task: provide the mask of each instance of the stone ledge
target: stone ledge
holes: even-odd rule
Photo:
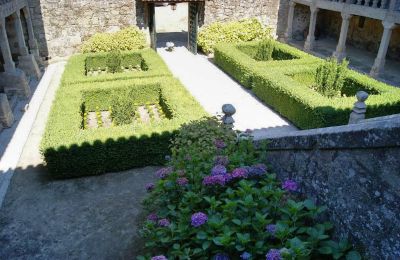
[[[367,120],[362,123],[357,124],[300,131],[296,131],[289,133],[274,133],[268,134],[258,137],[256,141],[265,140],[269,141],[268,150],[300,150],[323,149],[345,149],[368,148],[395,147],[400,147],[400,115],[392,115],[392,116]]]

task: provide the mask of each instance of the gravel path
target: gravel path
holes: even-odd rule
[[[181,81],[190,92],[210,114],[214,115],[221,112],[222,105],[226,103],[231,103],[236,107],[237,113],[233,116],[236,122],[235,127],[240,130],[253,129],[255,136],[267,132],[275,131],[280,132],[297,130],[294,126],[260,101],[249,91],[248,91],[222,71],[215,65],[202,55],[193,55],[184,47],[178,47],[172,52],[168,52],[163,48],[159,48],[158,52],[167,64],[174,75],[181,80]]]

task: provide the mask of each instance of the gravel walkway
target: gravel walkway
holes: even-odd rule
[[[294,126],[260,101],[249,91],[245,89],[211,62],[203,55],[193,55],[184,47],[176,47],[174,52],[169,52],[162,48],[158,48],[158,52],[167,64],[172,72],[185,86],[191,93],[210,114],[214,115],[221,112],[222,105],[226,103],[231,103],[236,107],[237,113],[233,116],[236,122],[235,127],[240,130],[253,129],[255,135],[262,134],[266,131],[270,132],[275,131],[280,132],[297,130]]]

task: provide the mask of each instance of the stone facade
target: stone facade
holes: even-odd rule
[[[268,162],[278,177],[282,179],[291,178],[299,182],[303,193],[315,198],[319,204],[327,205],[330,219],[335,224],[335,237],[348,237],[355,242],[357,249],[370,259],[400,259],[400,194],[400,115],[394,115],[382,120],[376,119],[367,120],[361,124],[303,131],[283,136],[271,136],[266,139],[269,141]]]
[[[36,36],[39,43],[41,55],[46,57],[67,56],[77,51],[82,42],[97,32],[114,31],[132,25],[136,25],[143,29],[147,29],[146,8],[142,1],[124,0],[115,1],[111,0],[103,0],[99,1],[87,0],[71,1],[73,0],[28,0],[31,10]],[[283,34],[286,24],[287,0],[229,0],[225,1],[215,0],[205,2],[203,12],[201,24],[209,24],[216,21],[227,21],[236,20],[249,17],[256,17],[264,24],[279,34]]]
[[[77,1],[73,0],[29,0],[36,36],[39,42],[41,55],[53,57],[58,56],[67,56],[72,54],[78,50],[83,41],[92,35],[97,32],[111,31],[115,31],[131,25],[136,25],[136,5],[135,1],[129,0],[103,0],[99,1],[87,0],[81,0]]]

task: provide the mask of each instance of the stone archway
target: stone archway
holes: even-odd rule
[[[194,54],[197,54],[197,38],[199,23],[199,16],[202,4],[207,0],[141,0],[147,4],[148,16],[148,26],[150,35],[151,47],[156,50],[157,46],[157,39],[156,24],[157,24],[155,12],[155,5],[158,3],[181,3],[186,2],[189,4],[188,11],[188,44],[187,48]]]

